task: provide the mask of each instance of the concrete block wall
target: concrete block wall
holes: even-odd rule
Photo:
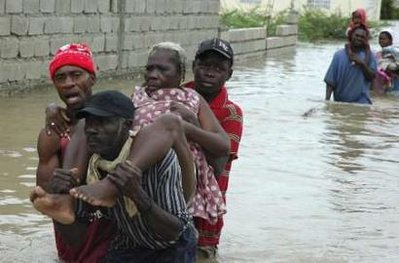
[[[188,1],[166,0],[127,0],[122,21],[123,25],[121,39],[121,48],[120,65],[122,70],[128,70],[132,68],[141,67],[145,65],[149,48],[154,44],[163,41],[171,41],[179,43],[186,49],[188,58],[192,58],[200,42],[205,39],[217,36],[219,25],[219,14],[220,2],[213,0],[192,0]]]
[[[297,38],[298,30],[297,25],[278,25],[276,29],[276,36],[274,37],[268,37],[266,40],[266,48],[268,51],[274,49],[283,48],[291,46],[295,46],[297,42]]]
[[[254,28],[233,29],[221,32],[220,37],[229,41],[231,44],[235,54],[235,60],[237,61],[244,60],[265,55],[266,49],[266,42],[267,32],[266,27],[258,27]]]
[[[204,39],[218,35],[220,0],[214,0],[0,0],[0,92],[9,89],[22,89],[37,85],[50,83],[48,77],[48,64],[52,56],[60,46],[70,42],[83,42],[89,44],[94,52],[95,60],[99,68],[99,75],[118,75],[138,70],[145,65],[148,50],[154,44],[161,41],[172,41],[180,43],[187,51],[189,58],[193,56],[199,42]]]
[[[258,58],[273,50],[295,46],[297,39],[297,27],[295,17],[288,19],[287,24],[277,27],[277,37],[267,37],[265,27],[220,31],[219,16],[220,0],[0,0],[0,94],[9,93],[38,85],[51,84],[48,75],[48,63],[58,48],[67,43],[74,42],[81,42],[89,44],[94,53],[95,60],[99,68],[99,76],[105,76],[132,75],[140,71],[145,65],[149,49],[153,44],[163,41],[173,41],[179,43],[186,49],[188,58],[192,59],[200,41],[217,36],[230,41],[236,54],[236,61],[248,59],[254,57]]]
[[[268,37],[266,40],[266,44],[267,54],[275,54],[283,52],[287,50],[291,50],[296,45],[297,41],[298,31],[298,27],[297,23],[298,23],[299,13],[289,13],[287,19],[286,24],[277,26],[276,31],[276,37]]]
[[[277,49],[282,49],[279,51],[288,50],[287,47],[295,47],[297,40],[298,29],[296,24],[285,24],[277,26],[276,31],[276,36],[272,37],[267,37],[267,32],[266,27],[249,28],[239,29],[233,29],[221,32],[220,37],[231,42],[235,55],[236,61],[245,60],[261,57],[273,51],[273,55]]]

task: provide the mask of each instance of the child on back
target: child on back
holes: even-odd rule
[[[359,8],[352,12],[351,21],[348,27],[347,33],[350,29],[351,29],[361,24],[367,26],[367,19],[366,12],[363,8]]]
[[[367,25],[367,19],[366,12],[363,8],[359,8],[352,12],[351,17],[351,21],[346,31],[347,42],[345,46],[345,48],[348,54],[348,58],[353,52],[353,50],[350,43],[351,41],[351,33],[353,29],[362,26],[369,32],[369,28]],[[366,46],[366,50],[367,54],[366,61],[367,62],[371,53],[370,51],[370,47],[367,40]]]

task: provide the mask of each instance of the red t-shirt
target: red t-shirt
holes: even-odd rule
[[[229,174],[231,169],[232,161],[238,158],[238,150],[243,128],[243,114],[241,109],[239,106],[228,99],[227,87],[222,87],[219,94],[210,102],[208,104],[223,128],[230,138],[231,146],[230,153],[230,157],[224,168],[224,172],[219,176],[218,181],[219,186],[225,200],[226,202],[225,194],[228,188]],[[200,246],[217,246],[219,243],[221,232],[224,224],[223,217],[219,217],[217,222],[213,225],[201,218],[196,217],[194,220],[195,226],[199,233],[198,244]],[[194,82],[191,82],[184,85],[185,87],[194,88]]]

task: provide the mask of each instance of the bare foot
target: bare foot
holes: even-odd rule
[[[94,206],[110,207],[114,206],[117,200],[118,196],[118,189],[107,177],[99,181],[89,185],[84,185],[70,189],[70,194],[74,197],[82,200]]]
[[[75,221],[74,202],[73,198],[71,196],[64,194],[50,194],[46,192],[38,185],[30,194],[30,198],[34,206],[37,210],[53,219],[58,222],[62,224],[71,224]]]

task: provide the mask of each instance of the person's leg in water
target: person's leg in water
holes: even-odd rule
[[[178,156],[183,175],[182,182],[185,199],[188,201],[194,192],[196,185],[196,181],[192,156],[185,136],[182,122],[176,115],[166,114],[157,119],[154,123],[147,126],[141,129],[134,139],[130,154],[127,159],[134,166],[143,171],[155,164],[162,159],[171,148],[175,150]],[[112,207],[116,202],[119,192],[116,186],[106,176],[105,178],[93,184],[76,187],[70,190],[71,195],[95,206],[99,206]]]

